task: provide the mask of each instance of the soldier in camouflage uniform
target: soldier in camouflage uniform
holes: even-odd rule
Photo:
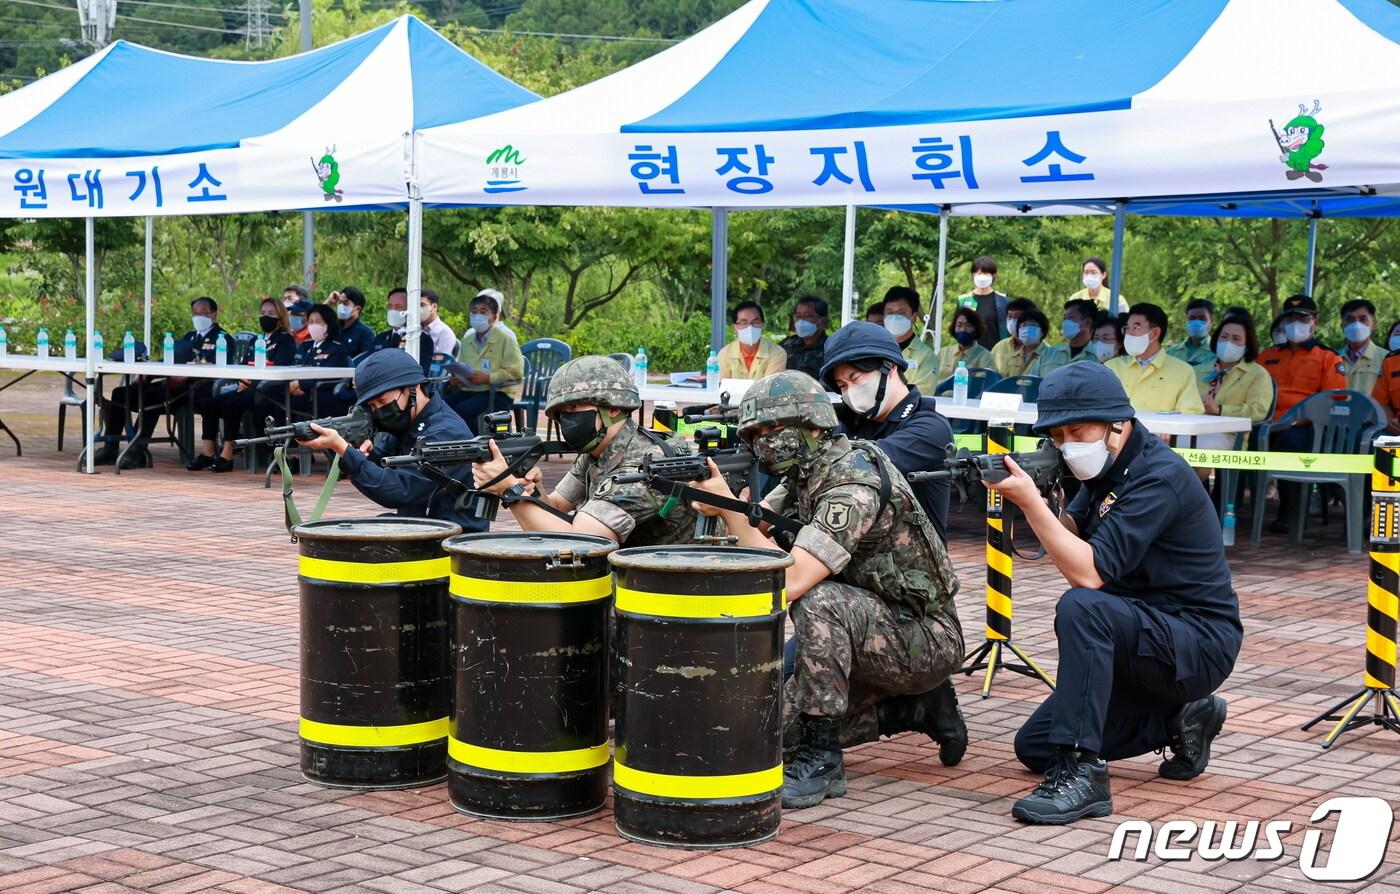
[[[783,476],[787,515],[803,524],[790,552],[795,561],[785,576],[798,646],[795,670],[785,689],[785,710],[798,744],[794,758],[784,766],[783,806],[792,809],[814,806],[827,797],[846,793],[841,748],[907,729],[923,729],[936,739],[949,722],[931,698],[959,667],[965,649],[953,601],[959,583],[946,551],[904,477],[872,442],[852,441],[836,431],[837,419],[825,390],[806,374],[788,371],[756,381],[741,403],[739,434],[771,472]],[[697,511],[720,515],[742,546],[774,546],[740,514],[697,504]],[[724,497],[730,492],[715,469],[702,488]]]
[[[613,476],[637,470],[645,457],[691,454],[690,443],[680,435],[641,429],[630,414],[641,406],[639,393],[629,374],[615,360],[598,355],[574,359],[561,366],[550,380],[545,414],[558,423],[562,439],[580,455],[553,492],[539,499],[564,513],[578,510],[571,524],[523,497],[530,487],[539,493],[540,471],[535,468],[523,479],[510,474],[483,489],[501,496],[524,530],[569,532],[609,537],[616,542],[634,545],[659,545],[689,542],[696,524],[693,509],[660,496],[644,483],[616,484]],[[474,478],[478,486],[500,477],[508,465],[493,445],[493,460],[474,466]]]

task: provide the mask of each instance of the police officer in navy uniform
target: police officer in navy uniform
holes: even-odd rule
[[[306,312],[306,328],[310,336],[296,346],[295,365],[305,367],[350,367],[350,356],[341,338],[341,329],[336,312],[327,304],[315,304]],[[335,393],[336,380],[305,379],[292,381],[288,386],[291,396],[291,408],[297,412],[312,412],[319,416],[341,415],[349,408],[351,400]]]
[[[424,390],[425,377],[419,364],[403,350],[386,349],[367,357],[355,371],[355,386],[359,404],[370,409],[376,431],[384,433],[374,441],[352,446],[336,431],[313,424],[319,437],[301,444],[308,448],[333,450],[341,459],[341,471],[364,496],[404,517],[433,518],[454,522],[467,531],[485,531],[489,525],[457,508],[457,495],[416,467],[385,469],[377,461],[378,456],[400,455],[408,452],[419,438],[432,441],[471,439],[473,434],[462,419],[441,398]],[[445,466],[440,470],[456,481],[471,481],[471,464]]]
[[[1118,377],[1104,365],[1077,362],[1052,371],[1041,382],[1035,431],[1049,434],[1060,448],[1069,471],[1083,483],[1078,494],[1057,520],[1029,477],[1007,458],[1010,476],[992,487],[1021,508],[1047,553],[1071,586],[1056,605],[1055,628],[1059,643],[1058,686],[1020,730],[1015,741],[1016,756],[1032,771],[1046,773],[1045,781],[1013,806],[1012,816],[1029,822],[1059,824],[1113,812],[1106,762],[1170,747],[1174,755],[1158,766],[1161,778],[1188,780],[1206,770],[1212,742],[1226,719],[1226,702],[1214,694],[1231,672],[1242,642],[1238,599],[1233,589],[1213,505],[1186,462],[1138,422]]]
[[[388,348],[400,348],[404,343],[407,327],[407,290],[402,287],[395,287],[388,292],[386,317],[389,328],[378,333],[373,340],[369,351],[375,352]],[[430,366],[435,351],[432,338],[426,331],[420,330],[419,339],[419,360],[425,375],[429,375]]]

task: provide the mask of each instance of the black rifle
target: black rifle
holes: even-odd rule
[[[265,421],[265,434],[261,437],[235,440],[235,448],[240,449],[258,445],[312,440],[320,435],[310,427],[314,424],[323,428],[335,430],[350,443],[356,445],[373,438],[375,432],[370,411],[362,406],[357,406],[344,416],[323,418],[278,425],[274,417],[268,416]]]
[[[1031,477],[1042,494],[1049,494],[1057,484],[1062,468],[1061,452],[1048,440],[1042,442],[1036,451],[1027,453],[974,454],[966,448],[960,449],[945,461],[945,468],[937,471],[918,471],[910,473],[905,477],[911,482],[947,480],[955,486],[964,502],[968,499],[970,485],[976,483],[1000,483],[1010,475],[1003,460],[1009,458]]]
[[[500,504],[499,497],[476,489],[471,482],[459,481],[441,470],[445,466],[482,463],[492,459],[491,445],[493,441],[507,462],[507,467],[500,477],[528,472],[546,453],[575,452],[561,442],[543,441],[532,432],[517,433],[512,430],[510,410],[482,415],[481,419],[487,433],[475,438],[430,442],[420,438],[407,454],[382,458],[380,464],[386,468],[418,466],[424,473],[456,494],[458,508],[473,517],[490,521],[495,520]],[[558,515],[557,511],[543,503],[538,503]]]

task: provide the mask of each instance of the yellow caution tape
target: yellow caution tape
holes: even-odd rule
[[[780,789],[783,784],[783,768],[781,764],[772,768],[751,773],[713,776],[688,776],[653,773],[629,768],[615,758],[613,765],[613,780],[616,787],[639,794],[660,797],[701,800],[742,798],[766,794]]]
[[[559,604],[592,602],[609,597],[612,593],[612,578],[608,576],[578,581],[536,581],[528,582],[491,580],[464,576],[452,573],[450,583],[450,592],[453,597],[470,601],[523,604]]]
[[[617,587],[615,607],[619,612],[638,615],[680,618],[713,619],[763,617],[774,613],[772,593],[706,596],[692,596],[644,592]],[[779,612],[786,609],[786,591],[782,590],[779,599]]]
[[[448,737],[448,756],[456,762],[475,768],[497,772],[524,774],[553,774],[581,772],[605,765],[609,759],[609,747],[606,741],[599,745],[581,749],[549,752],[535,752],[494,749],[465,742],[454,737]]]
[[[353,726],[316,722],[303,717],[299,719],[299,734],[302,739],[321,744],[336,746],[376,748],[401,747],[428,743],[448,737],[448,718],[445,717],[421,723],[389,726]]]
[[[402,562],[370,563],[321,559],[301,555],[299,559],[299,574],[303,577],[338,583],[396,584],[428,581],[447,577],[450,570],[450,563],[447,557]]]
[[[1221,450],[1207,450],[1191,448],[1174,448],[1191,466],[1249,471],[1274,471],[1326,473],[1369,474],[1374,470],[1374,455],[1328,454]]]

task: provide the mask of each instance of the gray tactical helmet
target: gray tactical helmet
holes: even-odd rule
[[[586,356],[571,360],[559,367],[549,383],[545,415],[554,415],[564,406],[574,403],[586,403],[629,411],[640,408],[641,400],[637,388],[628,372],[614,359],[604,356]]]
[[[769,424],[828,430],[835,429],[839,423],[830,397],[815,379],[803,372],[788,370],[764,377],[753,384],[740,402],[739,435],[746,443],[751,440],[761,425]]]

